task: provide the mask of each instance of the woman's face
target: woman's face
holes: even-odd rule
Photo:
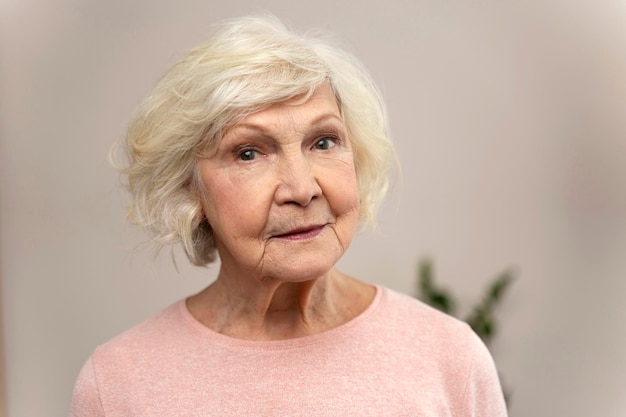
[[[268,108],[248,116],[225,132],[215,155],[199,161],[199,169],[205,194],[202,198],[203,211],[213,230],[224,273],[253,275],[259,279],[272,277],[285,281],[297,282],[316,278],[329,271],[349,246],[357,225],[359,213],[359,200],[352,148],[333,92],[329,85],[322,85],[306,102],[298,104],[294,100],[275,104]]]

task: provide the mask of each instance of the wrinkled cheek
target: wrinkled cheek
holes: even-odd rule
[[[352,175],[346,175],[350,179],[345,183],[343,187],[339,187],[337,195],[337,207],[338,213],[350,214],[354,212],[358,213],[360,209],[360,199],[358,187],[356,179],[353,173],[349,173]]]
[[[255,270],[262,264],[264,254],[266,250],[263,242],[256,234],[256,227],[252,230],[254,225],[248,225],[234,222],[229,220],[226,224],[222,224],[215,239],[219,241],[218,250],[222,262],[234,263],[239,268]]]
[[[355,183],[354,187],[349,187],[348,189],[344,189],[336,202],[334,209],[337,220],[338,231],[338,237],[345,251],[347,248],[356,232],[360,211],[360,200],[358,191]]]
[[[339,216],[344,218],[345,221],[352,223],[352,222],[356,224],[358,220],[360,209],[360,203],[358,193],[346,199],[345,203],[341,207]]]

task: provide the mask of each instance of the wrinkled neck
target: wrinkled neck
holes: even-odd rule
[[[306,336],[322,332],[338,326],[362,312],[370,303],[375,291],[372,287],[355,280],[333,269],[317,279],[300,282],[281,282],[277,280],[267,279],[262,281],[246,280],[242,282],[231,277],[220,275],[214,283],[202,292],[188,299],[189,310],[197,319],[211,329],[231,337],[254,340],[279,340]]]

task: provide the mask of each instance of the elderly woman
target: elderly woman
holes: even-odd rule
[[[333,268],[349,246],[359,224],[372,220],[374,207],[385,192],[391,148],[383,105],[369,76],[352,57],[322,41],[295,35],[272,18],[246,18],[223,23],[208,42],[191,51],[164,76],[139,110],[128,131],[126,147],[129,162],[124,169],[133,200],[129,213],[133,221],[149,229],[162,244],[181,242],[192,264],[203,266],[220,257],[219,276],[211,285],[96,349],[83,368],[75,385],[71,416],[504,416],[506,411],[494,365],[485,347],[466,325],[399,293],[357,280]]]

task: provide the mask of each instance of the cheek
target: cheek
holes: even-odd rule
[[[203,177],[203,182],[206,191],[202,204],[204,213],[215,232],[223,238],[227,236],[233,237],[245,231],[255,231],[262,230],[265,220],[262,215],[266,212],[267,198],[261,191],[267,189],[267,185],[261,184],[259,178],[241,178],[241,176],[233,176],[226,173],[219,173],[211,177],[207,176]]]
[[[339,219],[343,217],[345,221],[352,220],[356,221],[359,212],[360,200],[354,165],[347,164],[339,170],[335,171],[333,175],[327,178],[326,195],[332,210]]]

